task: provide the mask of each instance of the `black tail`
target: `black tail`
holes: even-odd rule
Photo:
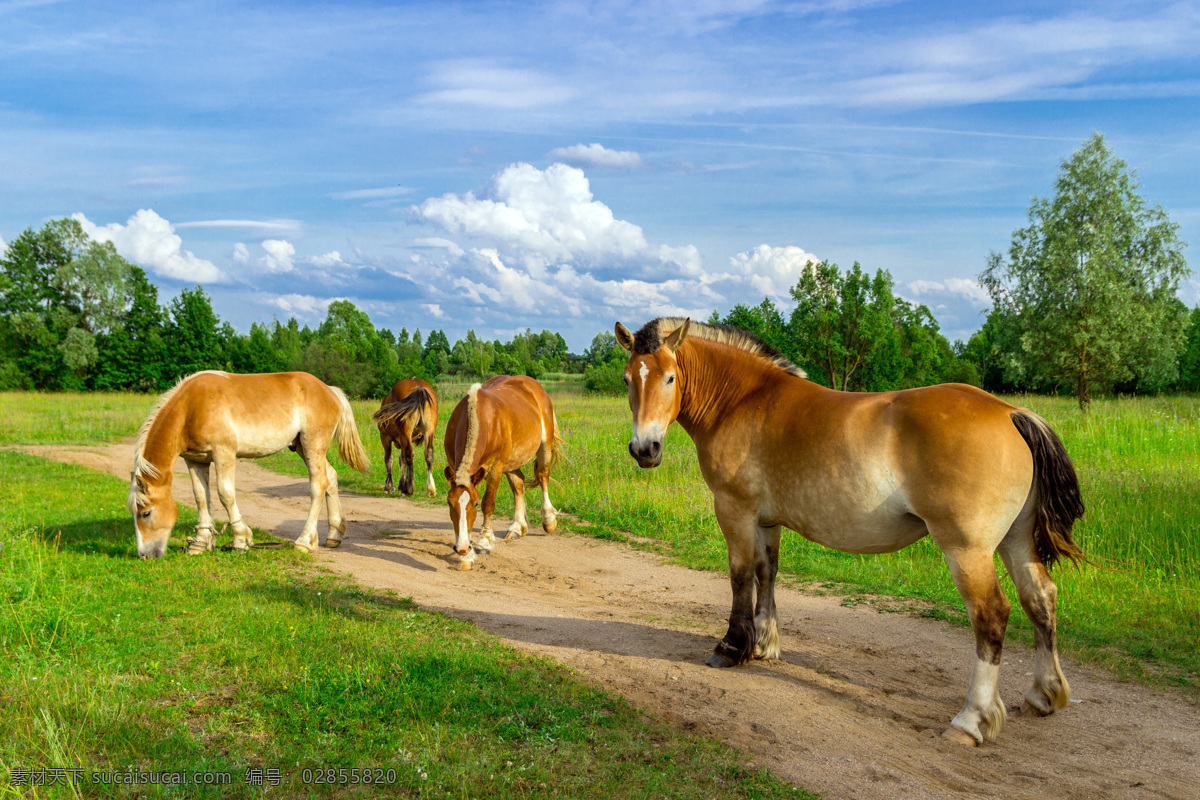
[[[379,427],[397,420],[406,421],[415,419],[416,423],[423,423],[433,400],[431,393],[426,389],[419,387],[411,392],[408,396],[396,402],[382,407],[372,415],[372,421]],[[410,423],[410,429],[416,427]]]
[[[1088,559],[1085,553],[1073,540],[1071,534],[1075,520],[1083,515],[1084,509],[1075,468],[1060,439],[1044,419],[1028,409],[1018,409],[1011,414],[1013,423],[1030,448],[1034,463],[1034,483],[1037,494],[1034,528],[1035,548],[1048,569],[1062,556],[1077,564]]]

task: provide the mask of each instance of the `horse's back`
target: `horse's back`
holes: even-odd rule
[[[539,382],[527,376],[498,376],[485,383],[479,390],[477,400],[477,412],[479,416],[480,445],[497,464],[504,464],[503,469],[512,469],[520,466],[532,459],[543,442],[553,435],[553,408],[549,396]]]

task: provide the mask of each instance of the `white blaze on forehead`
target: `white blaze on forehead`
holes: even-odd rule
[[[470,502],[470,497],[468,492],[465,491],[460,494],[458,502],[459,508],[459,514],[456,526],[457,530],[456,550],[460,550],[469,545],[469,538],[470,532],[467,526],[467,507]]]
[[[649,370],[644,360],[639,367],[639,375],[641,379],[643,391],[645,388],[645,384],[646,380]]]

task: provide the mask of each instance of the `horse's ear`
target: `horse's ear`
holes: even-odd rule
[[[472,484],[476,486],[484,480],[485,474],[485,468],[481,466],[470,477]]]
[[[676,329],[667,337],[664,343],[666,347],[673,351],[678,349],[685,340],[690,324],[690,316]]]
[[[448,464],[444,469],[444,475],[449,483],[453,486],[455,482],[455,474],[451,467]]]
[[[143,492],[147,491],[147,485],[142,475],[135,473],[133,476],[136,484],[139,490]]]
[[[626,352],[631,352],[634,344],[634,337],[626,327],[618,321],[615,325],[614,331],[618,343]]]

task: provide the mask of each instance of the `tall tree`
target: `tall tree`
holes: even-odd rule
[[[1160,205],[1149,206],[1138,193],[1137,174],[1111,152],[1098,132],[1062,163],[1052,198],[1034,198],[1028,211],[1029,225],[1014,232],[1007,260],[993,252],[979,281],[988,289],[996,309],[1015,330],[1020,346],[1008,365],[1008,378],[1072,386],[1082,410],[1088,407],[1093,389],[1136,378],[1145,384],[1160,384],[1172,378],[1185,330],[1174,301],[1180,280],[1190,273],[1175,225]]]

